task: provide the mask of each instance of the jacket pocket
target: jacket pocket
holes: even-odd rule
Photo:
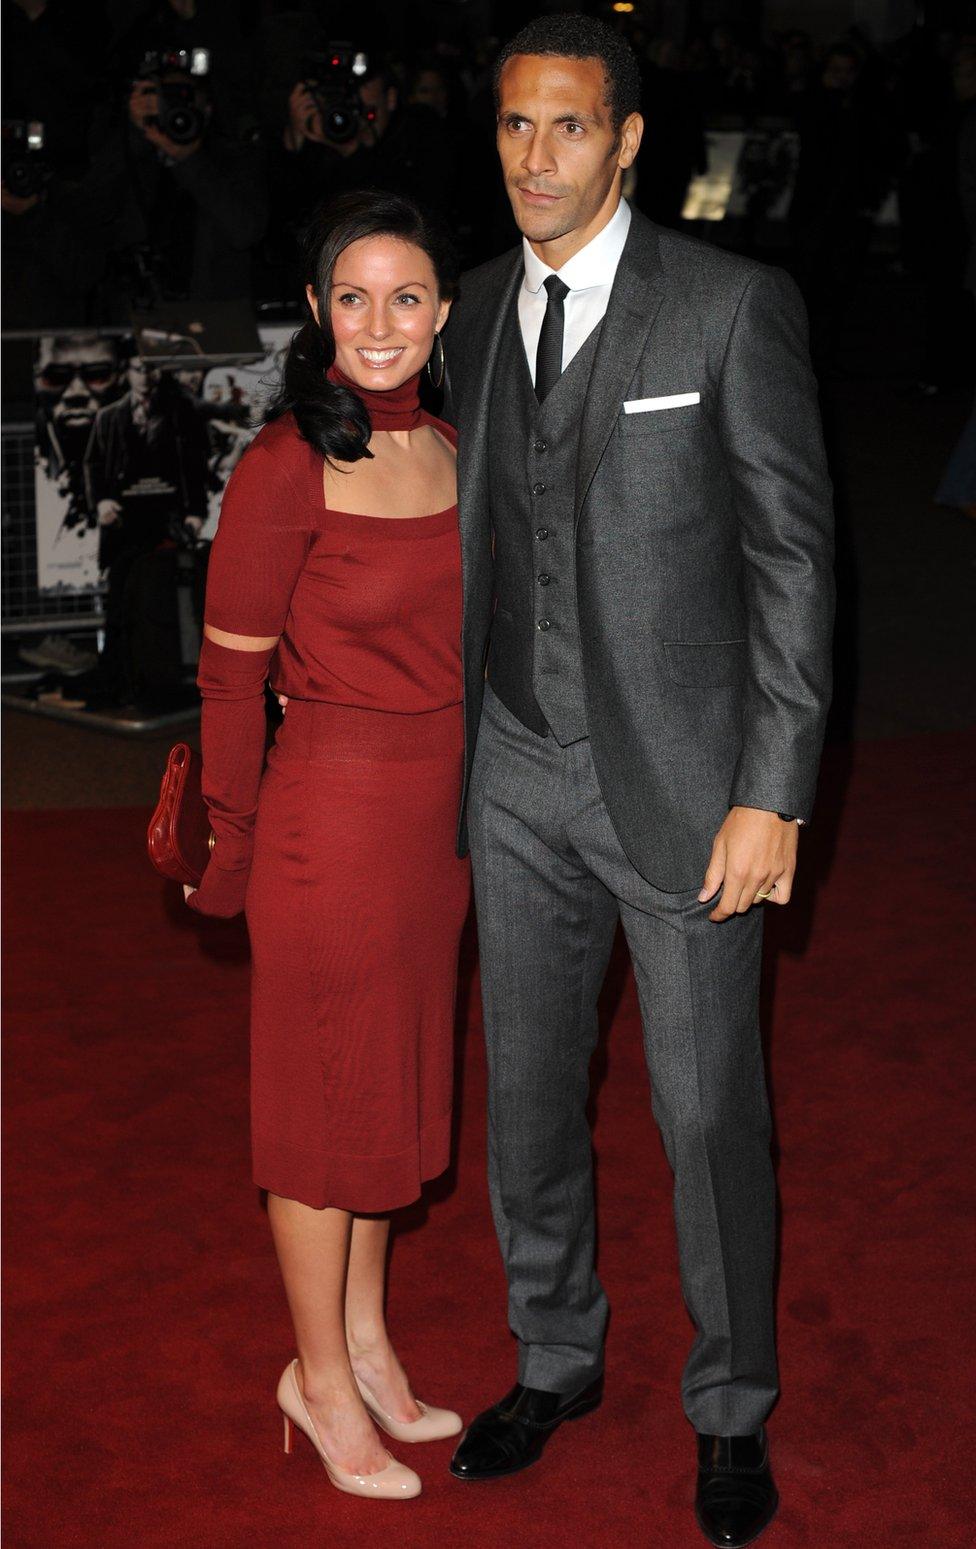
[[[695,431],[701,428],[704,417],[704,404],[700,402],[696,404],[630,413],[620,412],[617,423],[618,433],[624,437],[674,433],[682,431]]]
[[[740,639],[714,642],[664,642],[664,648],[669,674],[673,682],[688,686],[704,687],[724,685],[735,681],[741,673],[745,662],[746,640]]]

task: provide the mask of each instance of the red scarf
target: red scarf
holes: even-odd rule
[[[374,391],[363,387],[346,376],[334,363],[327,374],[329,380],[354,392],[366,407],[373,432],[382,431],[413,430],[420,424],[422,414],[419,397],[420,372],[416,373],[397,387],[391,389]]]

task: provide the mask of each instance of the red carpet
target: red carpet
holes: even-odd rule
[[[492,1486],[461,1486],[445,1474],[450,1444],[396,1451],[422,1469],[426,1494],[407,1506],[364,1504],[333,1491],[308,1446],[284,1458],[272,1390],[292,1345],[265,1221],[247,1177],[245,1004],[247,969],[242,933],[196,920],[142,862],[142,812],[18,813],[8,823],[7,1118],[6,1532],[9,1549],[360,1546],[575,1549],[635,1543],[681,1549],[703,1543],[690,1515],[693,1437],[679,1410],[678,1377],[690,1335],[678,1294],[667,1170],[649,1112],[631,981],[620,961],[606,999],[611,1028],[596,1069],[602,1273],[613,1305],[607,1401],[600,1413],[562,1432],[533,1472]],[[805,881],[797,906],[771,917],[769,1033],[783,1204],[780,1340],[784,1393],[771,1429],[783,1503],[769,1548],[902,1545],[931,1549],[967,1544],[972,1357],[970,1028],[973,943],[972,878],[961,852],[974,827],[967,771],[976,765],[976,737],[949,735],[858,746],[850,774],[831,758],[816,826],[804,837]],[[483,1176],[483,1066],[475,986],[471,987],[461,1069],[463,1095],[457,1168],[397,1239],[390,1320],[421,1394],[471,1414],[508,1387],[514,1366]]]

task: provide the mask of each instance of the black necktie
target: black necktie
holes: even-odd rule
[[[535,389],[540,405],[562,374],[562,366],[564,327],[564,300],[570,288],[555,275],[549,275],[544,282],[548,300],[539,340],[536,359]]]

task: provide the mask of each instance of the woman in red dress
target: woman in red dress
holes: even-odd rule
[[[389,1216],[448,1166],[452,1099],[452,1041],[458,946],[469,898],[468,865],[454,851],[462,769],[461,590],[454,433],[419,407],[419,372],[443,366],[439,335],[449,309],[456,274],[440,233],[411,202],[390,194],[354,194],[332,205],[309,234],[307,296],[311,317],[293,340],[278,401],[228,483],[211,557],[200,673],[204,785],[215,841],[208,869],[188,904],[205,915],[246,913],[252,948],[252,1136],[255,1182],[264,1189],[299,1352],[278,1383],[288,1451],[294,1424],[308,1435],[337,1487],[369,1498],[409,1498],[421,1490],[418,1476],[385,1452],[373,1423],[404,1442],[432,1439],[460,1431],[459,1416],[418,1403],[394,1351],[383,1318]],[[268,681],[288,707],[265,766],[264,688]]]

